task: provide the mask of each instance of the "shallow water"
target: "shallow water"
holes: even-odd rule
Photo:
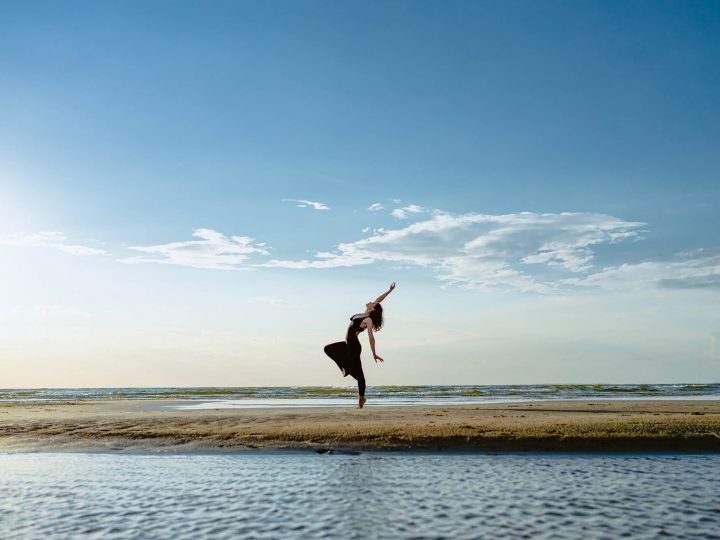
[[[309,408],[320,407],[334,407],[353,408],[357,406],[357,394],[351,397],[341,398],[330,397],[320,398],[263,398],[259,399],[249,398],[230,400],[216,400],[185,402],[180,404],[164,405],[160,408],[178,410],[202,410],[293,407]],[[367,407],[467,405],[495,403],[518,403],[544,401],[548,398],[495,397],[491,399],[479,397],[443,397],[425,396],[409,397],[379,396],[368,393]],[[674,400],[681,401],[690,399],[703,401],[712,400],[720,400],[720,395],[684,397],[680,396],[649,396],[640,398],[621,395],[613,397],[595,397],[592,401],[614,400],[638,400],[659,401]],[[565,399],[576,400],[588,399],[575,397]]]
[[[0,539],[50,538],[262,538],[586,538],[658,538],[720,538],[720,455],[577,456],[571,455],[405,454],[318,455],[305,453],[259,454],[173,455],[69,454],[0,454]]]

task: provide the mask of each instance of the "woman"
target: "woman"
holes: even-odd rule
[[[383,358],[376,354],[374,332],[379,331],[383,324],[383,308],[381,303],[395,288],[394,281],[390,286],[388,291],[382,294],[373,302],[367,303],[365,312],[354,315],[350,318],[350,324],[347,331],[346,340],[325,346],[324,351],[337,364],[344,376],[350,375],[357,380],[359,393],[359,408],[363,408],[366,401],[365,394],[366,385],[361,362],[361,346],[357,335],[367,329],[370,344],[374,360],[384,362]]]

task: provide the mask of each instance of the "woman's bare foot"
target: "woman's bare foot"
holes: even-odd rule
[[[359,408],[363,408],[365,403],[367,401],[365,397],[360,396],[359,399]]]

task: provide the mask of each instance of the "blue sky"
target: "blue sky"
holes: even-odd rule
[[[8,386],[342,384],[320,354],[323,344],[342,338],[346,318],[395,279],[399,290],[387,301],[388,325],[378,337],[378,349],[390,360],[384,367],[368,366],[370,384],[717,381],[720,374],[720,319],[716,307],[720,285],[720,152],[720,7],[712,2],[4,2],[0,8],[0,308],[0,353]]]

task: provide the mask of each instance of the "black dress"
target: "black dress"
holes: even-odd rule
[[[350,375],[358,381],[358,387],[360,396],[364,396],[365,390],[365,380],[360,357],[362,348],[358,339],[358,333],[365,331],[360,325],[366,317],[363,313],[351,317],[346,336],[346,340],[329,344],[324,347],[325,353],[338,365],[344,376]]]

